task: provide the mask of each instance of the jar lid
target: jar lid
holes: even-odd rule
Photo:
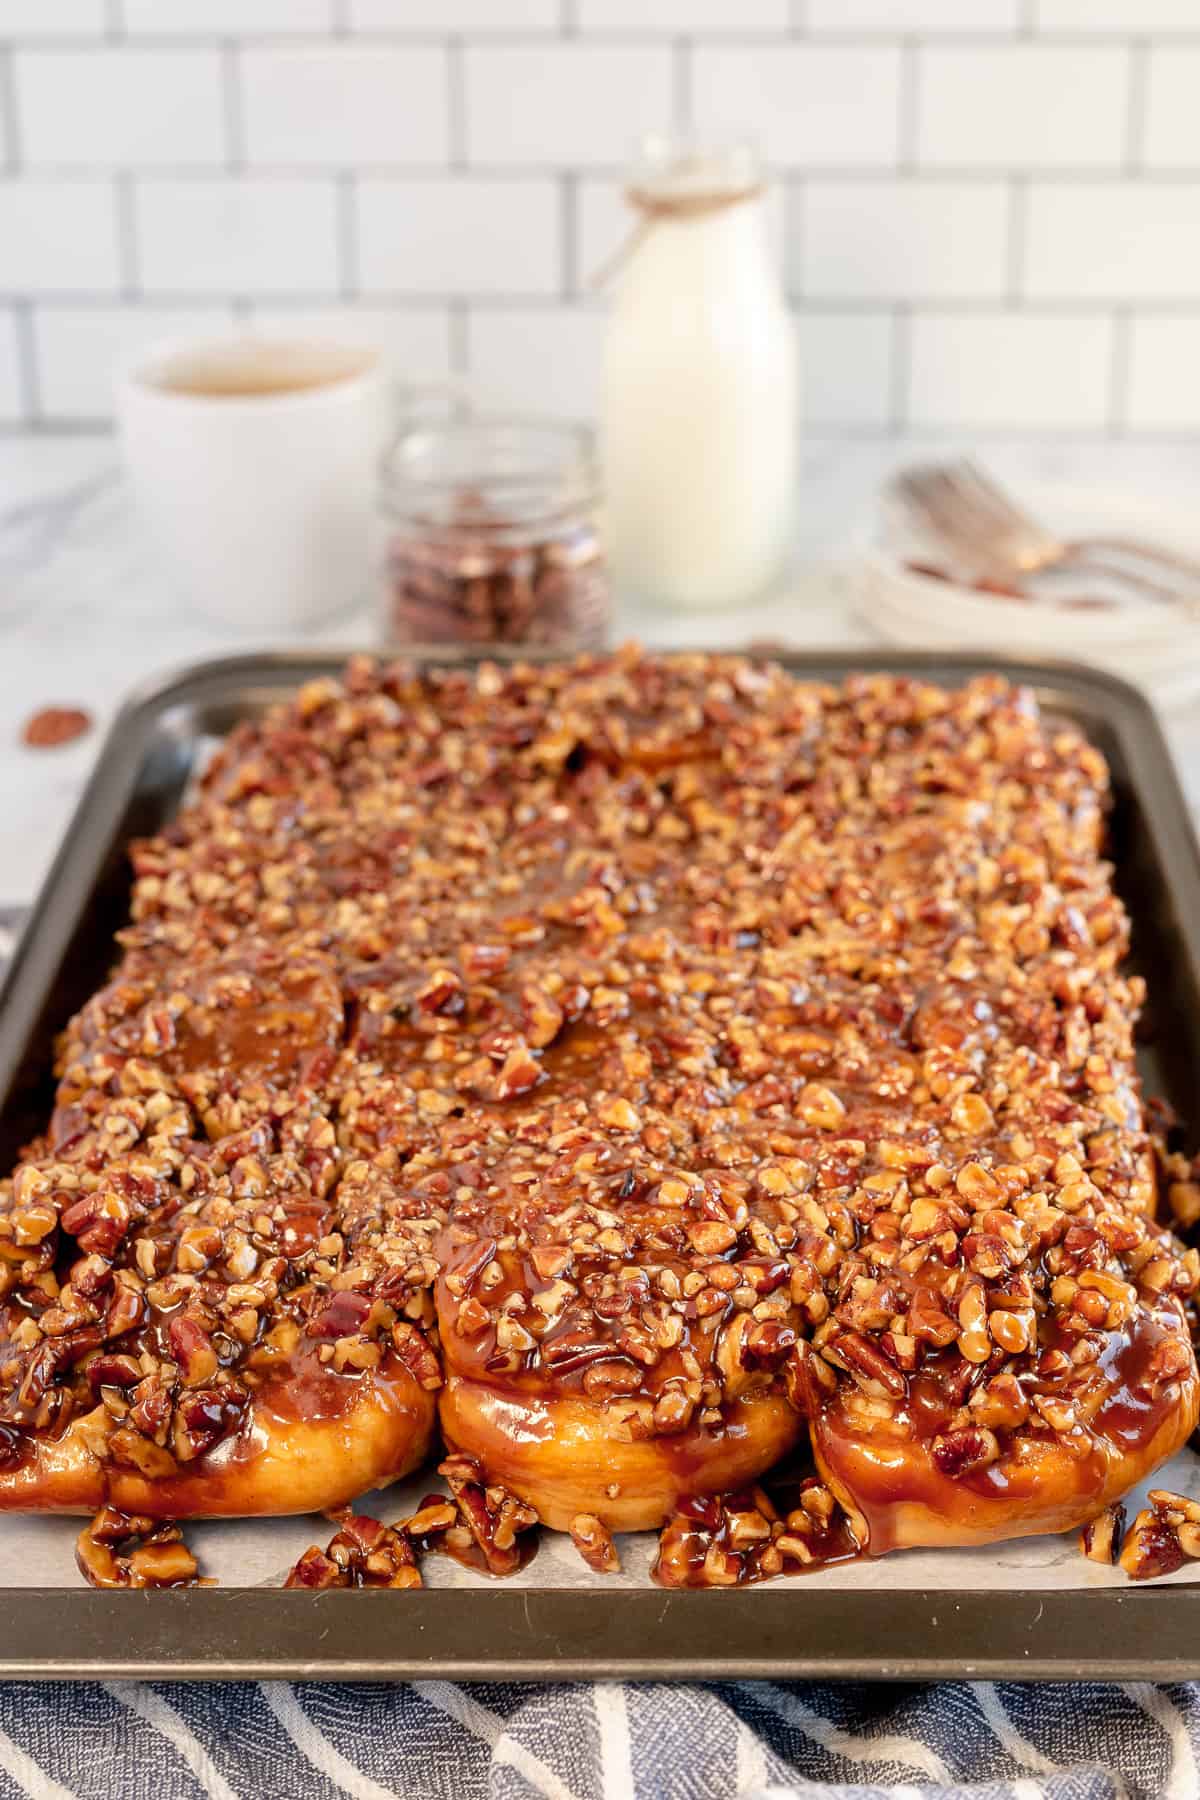
[[[763,187],[758,154],[747,140],[717,140],[654,133],[644,139],[627,184],[627,196],[634,205],[646,210],[683,216],[720,208],[757,196]]]
[[[381,503],[392,514],[438,526],[459,526],[469,522],[473,529],[530,527],[594,503],[597,489],[593,434],[585,425],[541,419],[472,417],[402,425],[380,462]]]

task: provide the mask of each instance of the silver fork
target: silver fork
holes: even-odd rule
[[[1081,570],[1117,578],[1157,600],[1194,607],[1200,603],[1200,563],[1156,544],[1117,535],[1098,534],[1076,539],[1060,538],[1020,506],[972,461],[965,458],[951,463],[916,465],[895,475],[888,493],[930,535],[981,574],[1000,579],[1032,575],[1059,568]],[[1147,573],[1146,564],[1158,569],[1158,576]]]

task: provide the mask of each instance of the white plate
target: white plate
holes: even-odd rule
[[[1200,691],[1200,590],[1195,618],[1178,606],[1142,598],[1131,591],[1082,574],[1077,578],[1057,577],[1053,598],[1019,599],[990,594],[911,569],[909,561],[937,562],[927,545],[875,529],[862,535],[848,572],[851,599],[857,613],[889,641],[916,647],[1002,649],[1007,655],[1062,655],[1106,667],[1145,687],[1161,705],[1176,705]],[[1100,533],[1146,539],[1200,560],[1200,523],[1179,505],[1129,493],[1074,485],[1042,483],[1013,488],[1015,498],[1056,531],[1070,537]],[[1102,595],[1108,605],[1078,604]]]

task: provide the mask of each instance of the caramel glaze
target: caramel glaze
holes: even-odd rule
[[[930,1453],[931,1439],[949,1427],[959,1409],[947,1399],[932,1370],[913,1382],[905,1401],[889,1420],[856,1420],[840,1394],[811,1423],[813,1453],[820,1475],[846,1510],[863,1549],[872,1555],[926,1545],[972,1545],[1077,1528],[1147,1475],[1187,1440],[1200,1414],[1200,1385],[1193,1366],[1184,1380],[1156,1389],[1146,1383],[1152,1351],[1167,1338],[1187,1344],[1186,1328],[1177,1302],[1142,1309],[1128,1331],[1108,1333],[1096,1368],[1101,1378],[1086,1430],[1058,1435],[1043,1422],[1040,1429],[997,1430],[1001,1451],[995,1463],[951,1477],[941,1472]],[[1031,1365],[1016,1378],[1024,1395],[1054,1392]]]
[[[282,1371],[254,1394],[235,1425],[212,1450],[184,1466],[147,1475],[115,1464],[106,1453],[103,1408],[75,1417],[59,1435],[44,1434],[15,1441],[0,1472],[0,1511],[91,1513],[107,1503],[123,1511],[174,1519],[300,1514],[343,1505],[367,1490],[402,1478],[427,1460],[436,1426],[436,1402],[395,1359],[370,1375],[306,1377],[302,1369]]]
[[[693,1426],[676,1434],[630,1439],[603,1406],[583,1399],[534,1397],[452,1374],[441,1393],[439,1408],[444,1437],[453,1448],[468,1446],[492,1478],[535,1508],[542,1521],[553,1529],[567,1532],[577,1514],[590,1512],[612,1531],[652,1530],[665,1523],[683,1498],[739,1488],[775,1464],[801,1437],[803,1424],[782,1394],[763,1392],[727,1403],[714,1426]]]
[[[104,1475],[102,1495],[145,1514],[151,1488],[181,1510],[276,1510],[335,1501],[405,1470],[425,1451],[438,1391],[446,1436],[557,1524],[585,1511],[618,1528],[658,1522],[685,1499],[754,1480],[811,1425],[819,1465],[877,1551],[904,1543],[1017,1533],[1094,1505],[1176,1446],[1195,1422],[1196,1371],[1178,1310],[1200,1284],[1200,1260],[1154,1226],[1155,1184],[1130,1036],[1142,989],[1121,971],[1130,931],[1100,855],[1107,772],[1078,734],[1042,724],[1028,695],[985,680],[956,693],[882,676],[825,688],[734,657],[649,658],[632,651],[565,667],[425,673],[359,662],[230,736],[191,807],[134,853],[134,909],[113,978],[63,1034],[55,1111],[0,1198],[0,1504],[59,1504],[30,1474],[45,1458]]]

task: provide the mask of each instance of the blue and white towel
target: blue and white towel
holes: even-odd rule
[[[1188,1687],[984,1684],[943,1684],[936,1687],[768,1683],[527,1687],[432,1682],[394,1686],[311,1684],[158,1684],[0,1685],[0,1795],[55,1800],[234,1800],[502,1800],[790,1800],[794,1796],[978,1796],[980,1800],[1152,1800],[1192,1800],[1199,1794],[1200,1688]]]
[[[975,1800],[1200,1800],[1200,1687],[946,1683],[933,1686],[806,1683],[513,1685],[430,1682],[397,1685],[94,1683],[40,1685],[0,1683],[0,1800],[358,1800],[784,1800],[821,1794],[829,1800],[970,1796]],[[0,914],[0,967],[16,916]]]

